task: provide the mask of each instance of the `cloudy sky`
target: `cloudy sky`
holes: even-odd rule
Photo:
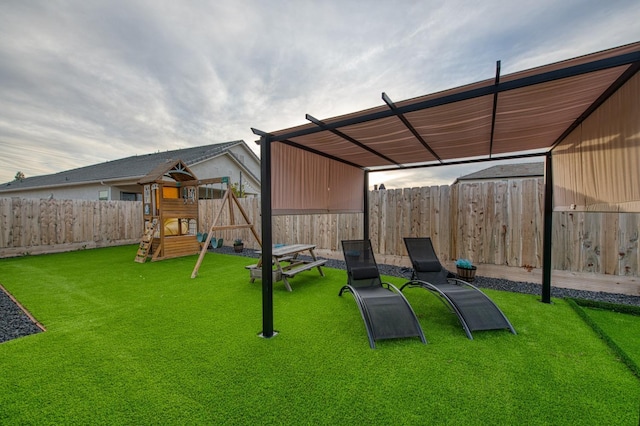
[[[11,181],[19,170],[29,178],[133,155],[242,139],[258,152],[250,127],[273,131],[305,123],[305,112],[321,119],[383,104],[382,91],[397,101],[493,77],[497,60],[501,60],[503,74],[622,45],[640,40],[640,0],[487,0],[483,1],[327,0],[321,1],[169,0],[1,0],[0,11],[0,182]],[[457,177],[488,165],[442,167],[390,174],[372,174],[371,184],[384,182],[387,188],[450,183]]]

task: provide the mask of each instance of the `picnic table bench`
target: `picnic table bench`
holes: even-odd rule
[[[314,253],[315,245],[309,244],[295,244],[276,247],[272,250],[272,262],[274,266],[273,275],[274,282],[282,281],[288,291],[292,291],[288,278],[292,278],[299,273],[316,268],[322,277],[325,274],[320,267],[328,260],[324,259],[318,259]],[[254,282],[256,278],[262,279],[262,256],[257,264],[245,266],[250,270],[251,282]],[[308,252],[312,260],[306,260],[298,257],[302,252]],[[263,252],[257,251],[261,254]]]

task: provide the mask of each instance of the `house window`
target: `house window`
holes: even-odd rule
[[[108,190],[100,190],[99,193],[99,200],[108,200]]]
[[[121,192],[120,195],[120,199],[123,201],[141,201],[142,197],[141,196],[142,194],[133,193],[129,192]]]

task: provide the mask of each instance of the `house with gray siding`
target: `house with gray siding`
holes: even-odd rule
[[[133,156],[52,174],[31,177],[0,184],[0,197],[41,198],[99,200],[142,200],[142,186],[138,184],[139,180],[161,164],[171,160],[181,160],[191,169],[198,179],[205,179],[219,177],[229,177],[229,184],[242,185],[247,196],[260,194],[260,160],[243,140]],[[214,198],[227,188],[220,185],[200,189],[204,198]]]

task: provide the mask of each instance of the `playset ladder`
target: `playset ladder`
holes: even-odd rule
[[[145,223],[145,232],[142,238],[135,258],[135,262],[141,263],[145,263],[148,256],[148,253],[151,246],[158,222],[154,219],[153,221]]]

